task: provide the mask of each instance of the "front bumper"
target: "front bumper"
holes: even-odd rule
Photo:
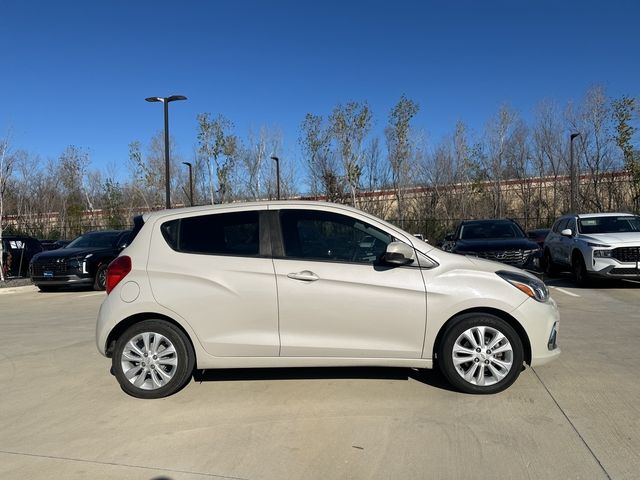
[[[621,262],[617,260],[609,258],[593,258],[590,265],[587,266],[588,275],[606,278],[618,278],[622,279],[626,278],[633,279],[640,279],[640,262]]]
[[[54,286],[77,285],[92,285],[94,281],[92,277],[73,274],[71,275],[60,275],[52,277],[36,276],[31,276],[33,283],[37,286]]]
[[[531,358],[530,367],[539,366],[550,362],[559,356],[561,351],[557,344],[557,338],[560,320],[557,306],[554,300],[550,298],[547,302],[542,303],[532,299],[526,301],[512,313],[524,328],[529,338],[529,342],[531,347]]]

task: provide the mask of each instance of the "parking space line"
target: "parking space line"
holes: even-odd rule
[[[580,297],[580,295],[570,292],[562,288],[557,287],[553,286],[549,286],[549,288],[559,291],[567,295],[574,297]]]
[[[85,295],[80,295],[79,298],[87,297],[100,295],[104,295],[104,292],[93,292],[95,293],[83,294]]]

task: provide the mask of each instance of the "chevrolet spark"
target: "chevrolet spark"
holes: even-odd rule
[[[194,369],[335,366],[389,366],[433,369],[436,365],[455,388],[465,393],[496,393],[512,385],[524,367],[545,364],[559,355],[556,339],[560,315],[543,282],[522,270],[497,263],[443,252],[396,227],[362,211],[342,205],[317,202],[281,201],[208,206],[152,212],[136,218],[133,241],[108,267],[106,283],[107,296],[101,306],[97,321],[96,337],[98,350],[112,361],[111,370],[124,392],[139,398],[158,398],[173,394],[189,383]]]

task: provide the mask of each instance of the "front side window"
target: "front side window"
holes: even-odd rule
[[[392,236],[366,223],[354,218],[329,212],[310,210],[282,210],[280,214],[285,256],[291,258],[372,264],[377,261],[386,250],[387,245],[393,241]]]
[[[163,236],[171,248],[179,252],[200,254],[221,255],[259,256],[259,213],[255,211],[245,212],[225,213],[183,218],[162,223],[161,230]]]

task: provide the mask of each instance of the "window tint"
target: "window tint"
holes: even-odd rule
[[[163,236],[172,249],[187,253],[229,255],[256,256],[259,254],[259,215],[257,211],[252,211],[191,217],[165,222],[161,227]]]
[[[347,216],[326,212],[310,210],[281,210],[280,215],[285,253],[286,257],[345,262],[368,263],[374,263],[385,251],[388,244],[393,240],[391,236],[380,230],[356,219]]]
[[[563,218],[565,219],[560,219],[556,224],[553,229],[554,232],[559,233],[563,230],[566,229],[566,226],[569,220],[568,218]]]

